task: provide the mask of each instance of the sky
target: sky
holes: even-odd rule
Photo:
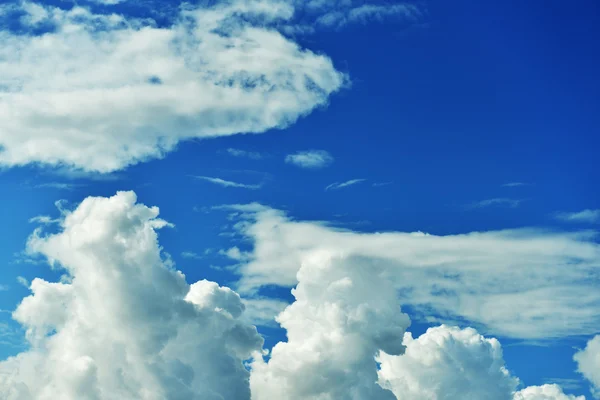
[[[406,399],[575,400],[600,398],[600,162],[599,66],[600,6],[597,1],[515,1],[209,0],[185,2],[154,0],[31,0],[0,3],[0,195],[0,399],[86,399]]]

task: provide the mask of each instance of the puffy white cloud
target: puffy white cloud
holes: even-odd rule
[[[254,327],[240,320],[245,307],[236,293],[213,282],[200,281],[188,286],[182,273],[173,269],[169,261],[162,258],[156,230],[168,224],[158,218],[158,208],[136,204],[136,195],[131,192],[122,192],[110,198],[87,198],[72,212],[68,212],[60,222],[61,232],[44,236],[38,230],[28,241],[28,251],[41,253],[55,266],[65,269],[65,275],[61,282],[48,282],[36,277],[31,284],[32,294],[24,299],[12,315],[26,330],[31,349],[0,363],[0,398],[9,400],[80,399],[250,399],[249,374],[242,362],[262,348],[262,340]]]
[[[430,322],[447,321],[463,318],[493,334],[513,337],[539,339],[581,334],[596,334],[600,326],[600,300],[598,270],[600,266],[600,246],[595,240],[595,233],[587,231],[573,232],[559,232],[534,229],[507,230],[440,236],[421,233],[386,232],[369,234],[339,229],[317,222],[293,221],[280,211],[254,204],[235,208],[239,211],[237,229],[254,243],[254,248],[239,271],[242,275],[238,290],[251,293],[264,285],[296,286],[299,268],[316,253],[325,252],[338,256],[346,268],[352,269],[357,265],[375,269],[384,268],[397,289],[403,304],[414,306],[417,316]]]
[[[404,335],[405,355],[393,356],[383,353],[377,358],[381,365],[379,372],[379,380],[382,386],[391,389],[399,400],[452,400],[456,399],[489,400],[506,400],[511,398],[519,383],[518,379],[511,376],[505,367],[500,343],[495,339],[486,339],[471,328],[461,330],[460,328],[443,326],[428,329],[426,333],[414,340],[409,332]]]
[[[561,387],[555,384],[548,384],[540,386],[531,386],[524,389],[516,393],[513,400],[585,400],[585,396],[580,396],[568,395],[564,394]]]
[[[302,168],[311,169],[317,169],[322,168],[328,166],[333,163],[334,159],[328,151],[322,150],[309,150],[307,151],[300,151],[293,154],[290,154],[285,157],[285,162],[291,164],[295,165]]]
[[[399,354],[403,351],[402,338],[410,320],[401,311],[394,287],[387,279],[385,271],[358,265],[349,268],[339,259],[324,252],[305,260],[298,274],[298,285],[293,291],[295,301],[278,316],[277,320],[287,332],[287,342],[279,342],[273,349],[267,362],[258,357],[252,365],[251,386],[253,399],[262,400],[283,398],[292,400],[309,399],[329,400],[340,399],[394,399],[394,395],[377,384],[377,366],[374,357],[380,349],[390,354]]]
[[[585,378],[591,382],[592,386],[592,390],[596,398],[600,398],[600,335],[597,335],[587,343],[586,348],[576,353],[574,359],[578,365],[578,370]]]
[[[278,0],[235,0],[212,7],[184,10],[170,27],[156,27],[155,22],[116,15],[97,15],[80,6],[67,10],[25,2],[26,16],[20,20],[28,27],[51,27],[49,32],[40,36],[0,31],[0,147],[0,165],[12,166],[34,163],[101,172],[115,171],[145,160],[162,157],[183,140],[246,133],[259,133],[272,128],[283,128],[317,107],[326,104],[329,96],[343,85],[345,77],[334,68],[330,59],[303,49],[270,26],[292,17],[294,8],[290,3]]]

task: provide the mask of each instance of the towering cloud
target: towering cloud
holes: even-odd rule
[[[287,333],[288,341],[279,343],[273,349],[267,363],[259,357],[252,365],[251,384],[253,399],[262,400],[285,398],[290,400],[379,399],[394,400],[394,395],[377,384],[377,367],[374,356],[381,350],[397,355],[403,353],[402,337],[409,324],[409,318],[402,313],[394,288],[387,280],[385,271],[359,266],[348,268],[332,253],[322,252],[307,259],[298,273],[299,284],[293,292],[296,301],[276,318]]]
[[[255,328],[240,321],[245,306],[236,293],[213,282],[203,281],[188,285],[182,273],[173,269],[169,262],[161,257],[156,230],[168,224],[158,218],[158,209],[136,204],[136,195],[131,192],[122,192],[110,198],[88,198],[62,219],[60,232],[44,236],[39,231],[30,237],[28,250],[42,254],[55,266],[64,269],[65,275],[61,282],[48,282],[38,278],[31,283],[32,294],[25,298],[14,313],[14,318],[25,327],[31,349],[0,363],[0,398],[9,400],[92,399],[249,399],[248,373],[242,362],[262,347],[262,340]]]
[[[517,378],[511,377],[504,364],[500,343],[495,339],[487,339],[478,334],[474,329],[460,329],[443,325],[436,328],[432,328],[415,340],[409,332],[404,335],[404,345],[408,348],[403,356],[394,356],[383,353],[378,357],[382,367],[379,372],[380,383],[394,392],[399,399],[412,400],[474,399],[485,400],[502,400],[511,398],[519,382]]]

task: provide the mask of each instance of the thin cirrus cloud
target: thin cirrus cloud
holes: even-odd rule
[[[342,189],[348,187],[356,185],[366,181],[366,179],[354,179],[343,182],[336,182],[329,185],[325,187],[325,191],[336,190]]]
[[[596,223],[600,223],[600,209],[587,209],[577,212],[561,212],[554,215],[556,219],[568,222],[579,223],[589,223],[591,224]]]
[[[258,152],[239,149],[233,148],[227,148],[227,153],[235,157],[250,158],[248,159],[258,160],[263,158],[262,154]]]
[[[501,198],[490,198],[492,199],[487,199],[475,202],[468,205],[467,208],[472,209],[478,209],[483,208],[503,206],[503,207],[516,208],[525,200],[521,199]]]
[[[209,182],[223,187],[230,188],[240,188],[252,190],[257,190],[261,188],[264,184],[250,184],[240,183],[219,178],[215,177],[201,176],[193,176],[195,179]]]
[[[315,108],[327,104],[329,97],[346,83],[348,77],[336,70],[329,58],[303,49],[295,42],[279,33],[274,27],[294,17],[293,3],[276,0],[250,1],[233,1],[205,7],[185,8],[169,27],[157,28],[155,21],[114,14],[95,14],[88,9],[77,6],[67,10],[34,2],[23,3],[19,32],[10,31],[7,24],[0,32],[0,126],[0,165],[9,167],[31,164],[68,168],[88,172],[110,173],[140,162],[163,157],[184,140],[247,133],[260,133],[273,128],[284,128]],[[42,36],[21,33],[34,31],[41,26],[51,29]]]
[[[385,264],[345,263],[343,254],[322,249],[306,255],[297,273],[298,280],[292,304],[258,297],[243,299],[237,292],[204,279],[190,284],[163,253],[157,231],[171,225],[159,218],[159,209],[138,203],[134,192],[120,192],[110,198],[88,197],[71,212],[61,214],[60,231],[46,234],[36,229],[27,242],[27,251],[41,255],[66,274],[58,283],[36,278],[30,282],[31,295],[25,297],[12,315],[26,331],[27,349],[0,363],[0,398],[11,400],[105,398],[150,399],[154,398],[264,400],[283,398],[291,400],[349,398],[386,400],[405,399],[441,398],[448,393],[460,393],[462,398],[582,400],[565,394],[558,385],[531,386],[518,391],[520,382],[505,365],[499,340],[481,336],[476,330],[445,326],[434,327],[415,339],[409,332],[410,318],[401,311],[397,288]],[[288,339],[275,345],[267,358],[263,340],[249,320],[268,320],[274,312]],[[248,211],[261,208],[252,206],[238,209]],[[297,239],[313,239],[304,234]],[[264,207],[261,212],[274,213]],[[351,319],[336,316],[351,315]]]
[[[345,8],[332,10],[320,16],[316,20],[316,24],[320,26],[327,27],[340,28],[348,24],[355,23],[365,23],[374,20],[381,20],[392,17],[401,17],[410,20],[416,20],[421,14],[420,10],[415,6],[410,4],[398,4],[389,6],[372,4],[363,4],[363,5]]]
[[[528,186],[529,184],[522,182],[509,182],[502,185],[504,187],[517,187]]]
[[[300,151],[293,154],[290,154],[285,157],[285,162],[302,168],[309,169],[318,169],[326,167],[332,164],[334,160],[333,156],[328,152],[324,150],[309,150],[307,151]]]

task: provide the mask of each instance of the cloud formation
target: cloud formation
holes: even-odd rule
[[[365,179],[354,179],[343,182],[336,182],[329,185],[325,188],[326,191],[333,190],[337,190],[351,186],[356,185],[365,181],[367,180]]]
[[[516,393],[518,381],[505,368],[499,341],[482,337],[475,330],[443,326],[431,329],[415,340],[406,331],[411,321],[401,310],[394,273],[385,262],[348,262],[345,253],[326,248],[310,252],[296,272],[297,284],[292,293],[295,301],[290,305],[278,300],[258,297],[242,300],[235,291],[204,279],[190,285],[160,248],[157,231],[170,225],[158,217],[159,209],[138,203],[134,192],[120,192],[111,198],[88,197],[74,211],[61,210],[58,233],[45,234],[38,228],[28,240],[27,251],[44,256],[52,266],[66,272],[58,283],[36,278],[30,283],[31,295],[23,299],[12,317],[25,328],[29,349],[0,363],[0,398],[9,400],[92,399],[188,400],[193,399],[268,399],[313,400],[416,399],[447,400],[459,398],[485,400],[581,400],[564,394],[556,384],[527,388]],[[270,316],[281,311],[275,320],[286,330],[288,341],[277,343],[268,356],[262,348],[263,341],[249,321],[270,324]],[[238,206],[238,213],[275,212],[261,205]]]
[[[241,279],[237,289],[249,294],[266,285],[295,286],[298,281],[297,275],[302,265],[316,253],[325,252],[339,257],[338,261],[351,270],[357,264],[376,269],[384,268],[397,289],[403,303],[415,307],[415,316],[430,322],[466,320],[487,333],[518,338],[543,339],[594,334],[600,329],[600,294],[596,289],[599,284],[600,250],[594,231],[556,232],[537,229],[520,229],[439,236],[418,232],[363,233],[340,229],[318,222],[292,220],[281,211],[256,204],[236,207],[237,232],[253,242],[254,247],[245,263],[240,266]],[[522,304],[530,305],[523,310]]]
[[[248,372],[241,362],[262,348],[262,340],[254,327],[239,320],[245,308],[239,296],[231,290],[204,280],[188,285],[183,274],[173,269],[168,260],[162,257],[156,230],[166,226],[166,222],[158,218],[158,208],[137,204],[135,193],[122,192],[110,198],[87,198],[72,212],[67,213],[61,222],[60,233],[46,235],[37,230],[28,240],[28,250],[45,256],[51,264],[64,270],[66,275],[61,282],[50,282],[37,278],[31,282],[32,294],[24,299],[12,315],[25,328],[30,349],[0,363],[0,398],[9,400],[82,399],[249,399]]]
[[[589,341],[584,349],[575,354],[574,359],[578,366],[578,370],[592,385],[592,390],[596,398],[600,399],[600,335],[598,335]]]
[[[495,206],[504,206],[512,208],[518,207],[523,201],[522,199],[500,198],[491,198],[493,199],[488,199],[475,202],[469,205],[468,208],[485,208]]]
[[[220,178],[203,176],[194,176],[195,179],[206,181],[211,183],[225,187],[237,188],[241,188],[253,190],[257,190],[261,188],[263,184],[247,184],[226,180]]]
[[[255,160],[258,160],[262,158],[262,155],[258,152],[249,151],[240,149],[232,148],[227,148],[227,153],[235,157],[243,157]]]
[[[302,168],[311,169],[316,169],[323,168],[332,164],[334,160],[330,153],[324,150],[310,150],[306,151],[300,151],[293,154],[290,154],[285,157],[285,162],[291,164],[295,165]]]
[[[294,10],[291,4],[282,0],[238,1],[219,4],[210,8],[185,9],[171,26],[158,28],[154,22],[111,14],[94,14],[81,6],[67,10],[25,2],[22,30],[33,31],[41,27],[49,31],[45,35],[19,34],[5,29],[0,32],[0,59],[0,165],[17,166],[32,163],[104,173],[115,171],[145,160],[162,157],[184,140],[247,133],[259,133],[269,129],[286,127],[298,118],[327,103],[329,96],[344,84],[346,77],[335,69],[330,59],[301,48],[273,28],[276,22],[291,19]]]
[[[397,398],[405,400],[419,400],[430,399],[441,400],[462,399],[499,400],[510,399],[519,384],[519,380],[511,376],[505,366],[500,343],[495,339],[486,339],[473,329],[461,329],[443,325],[429,330],[415,340],[409,332],[404,335],[405,355],[395,356],[383,353],[377,358],[382,367],[378,372],[380,385],[393,391]]]
[[[260,400],[280,399],[299,400],[336,399],[379,399],[394,400],[394,395],[377,384],[377,366],[374,358],[380,349],[395,355],[403,353],[402,337],[410,322],[407,316],[401,312],[395,289],[386,279],[385,271],[359,266],[349,268],[327,252],[308,258],[298,272],[298,286],[292,291],[296,301],[284,310],[276,319],[286,329],[288,340],[275,345],[267,362],[258,355],[252,366],[251,385],[253,399]]]
[[[577,212],[565,212],[556,214],[556,218],[563,221],[577,223],[600,223],[600,209],[587,209]]]
[[[561,387],[555,384],[548,384],[540,386],[530,386],[516,393],[513,400],[585,400],[585,396],[580,396],[568,395],[564,393]]]

